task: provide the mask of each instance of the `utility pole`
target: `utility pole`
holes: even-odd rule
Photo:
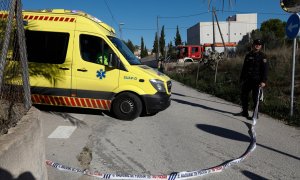
[[[224,48],[224,54],[227,55],[226,47],[225,44],[224,40],[219,24],[215,9],[213,11],[213,15],[215,16],[218,28],[222,41]],[[219,57],[214,60],[216,60],[215,75],[215,84],[217,80],[218,67],[219,59],[220,61]],[[214,34],[215,36],[215,33]]]
[[[248,34],[248,41],[250,45],[251,42],[251,34],[250,33],[246,33]]]
[[[212,9],[212,20],[213,34],[213,41],[212,48],[212,52],[215,52],[215,30],[214,23],[215,25],[214,20],[214,13],[215,9],[216,8],[212,7],[213,11]]]
[[[217,16],[215,10],[214,13],[216,20],[218,28],[221,38],[224,48],[224,53],[226,56],[227,53],[225,44],[223,36],[220,28]]]
[[[122,41],[122,27],[120,27],[124,25],[125,24],[121,22],[120,24],[119,22],[119,28],[120,38]]]
[[[230,29],[230,25],[231,17],[233,16],[229,16],[228,21],[228,43],[230,43],[230,34],[231,36],[230,32],[231,34]]]
[[[159,24],[158,19],[159,21],[159,16],[157,16],[157,49],[156,58],[157,62],[159,58]]]

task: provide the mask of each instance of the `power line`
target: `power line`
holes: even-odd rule
[[[126,27],[128,28],[123,28],[124,30],[135,31],[155,31],[158,29],[154,28],[132,28],[128,27],[130,28]],[[253,24],[253,25],[257,24],[258,25],[263,23],[252,23],[242,22],[230,21],[232,22],[240,24]],[[208,27],[213,25],[211,24],[207,24],[205,25],[201,25],[200,28],[203,27]],[[177,29],[177,27],[175,28],[170,28],[166,27],[165,30],[173,30]],[[187,29],[191,27],[189,27],[178,27],[178,29]]]
[[[169,19],[174,18],[172,19],[181,18],[186,18],[190,17],[197,16],[204,14],[211,13],[209,12],[201,12],[201,13],[189,15],[178,16],[170,17],[160,17],[160,16],[157,18],[164,19]]]
[[[155,31],[158,29],[154,28],[134,28],[126,27],[128,28],[124,28],[122,29],[137,31]],[[245,22],[235,21],[231,21],[232,23],[241,24],[256,24],[258,25],[263,23],[251,23]],[[202,27],[212,26],[212,24],[207,24],[203,25],[200,25],[200,29]],[[165,30],[168,30],[177,29],[177,27],[175,28],[165,27]],[[178,29],[187,29],[191,27],[189,27],[178,27]],[[228,22],[226,21],[221,21],[224,22]],[[211,22],[207,22],[205,23],[209,23]]]
[[[233,11],[215,10],[219,12],[232,13],[246,13],[244,14],[255,13],[259,14],[274,15],[287,16],[288,14],[279,13],[267,12],[253,12],[237,11]],[[159,19],[172,19],[187,18],[195,16],[197,16],[205,14],[212,13],[209,11],[207,12],[202,12],[195,14],[186,15],[178,16],[174,16],[164,17],[158,16]],[[157,29],[155,28],[130,28],[130,27],[123,28],[127,30],[138,31],[157,31]],[[263,23],[255,23],[241,22],[233,21],[233,22],[241,24],[255,24],[260,25]],[[165,30],[173,30],[178,29],[176,28],[165,28]],[[179,30],[180,29],[187,29],[191,27],[178,27]],[[211,25],[201,25],[201,27],[200,28],[204,26],[213,26]],[[113,18],[113,15],[112,16]]]
[[[188,27],[178,27],[178,29],[186,29],[190,27]],[[175,28],[165,28],[166,30],[173,29],[177,29],[177,27]]]
[[[223,12],[238,13],[255,13],[259,14],[272,15],[276,15],[287,16],[290,15],[285,13],[281,13],[267,12],[250,12],[236,11],[229,11],[219,10],[215,10],[219,12]]]
[[[104,0],[105,3],[108,9],[113,21],[118,25],[118,23],[114,17],[114,16],[106,0]]]
[[[122,28],[125,30],[138,30],[147,31],[151,31],[155,30],[155,31],[158,29],[154,28]]]
[[[252,23],[248,22],[236,21],[230,21],[231,23],[238,24],[254,24],[252,25],[258,24],[256,25],[261,24],[263,23]],[[204,24],[200,25],[200,27],[209,26],[214,26],[211,24],[207,24],[203,25]],[[221,24],[228,23],[228,21],[220,21],[219,23],[221,23],[219,24],[223,23]],[[212,23],[210,22],[204,22],[207,23]]]
[[[208,0],[208,8],[210,8],[212,3],[212,0]],[[232,2],[233,0],[228,0],[229,2],[229,7],[232,7]],[[222,9],[224,9],[224,3],[225,5],[224,1],[225,0],[222,0]],[[236,4],[236,0],[234,0],[234,4],[235,2]]]
[[[155,31],[158,29],[154,28],[124,28],[122,29],[130,30],[134,30],[149,31],[154,31],[155,29]],[[185,29],[190,27],[178,27],[179,30],[180,29]],[[176,29],[178,29],[176,28],[164,28],[165,30]]]
[[[246,14],[253,13],[261,14],[272,15],[276,15],[287,16],[288,14],[281,13],[267,12],[254,12],[238,11],[229,11],[219,10],[215,10],[218,12],[236,13],[248,13]],[[212,13],[209,11],[207,12],[203,12],[195,14],[188,15],[176,16],[163,17],[159,16],[158,18],[163,19],[171,19],[186,18],[190,17],[197,16],[209,13]]]

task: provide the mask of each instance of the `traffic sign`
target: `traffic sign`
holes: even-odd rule
[[[298,14],[297,13],[293,13],[295,14],[292,14],[289,18],[287,22],[286,29],[286,33],[288,37],[292,39],[296,38],[297,34],[298,35],[300,27],[300,18]]]
[[[297,13],[293,13],[289,18],[287,22],[286,29],[286,33],[289,38],[293,39],[293,57],[292,74],[292,80],[291,97],[291,109],[290,116],[293,116],[293,108],[294,100],[293,102],[294,96],[294,85],[295,73],[295,69],[296,51],[296,38],[299,33],[300,23],[300,18],[298,14]]]

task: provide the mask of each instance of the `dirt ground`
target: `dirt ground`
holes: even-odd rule
[[[16,126],[19,120],[27,113],[27,109],[24,106],[24,104],[12,102],[10,102],[6,100],[0,100],[0,136],[7,133],[9,128]]]

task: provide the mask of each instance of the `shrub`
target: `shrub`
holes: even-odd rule
[[[281,120],[288,124],[296,126],[300,126],[300,100],[298,99],[300,94],[300,74],[296,74],[296,80],[295,78],[296,85],[294,90],[295,94],[294,109],[292,118],[290,114],[291,69],[291,61],[292,57],[291,49],[284,46],[283,48],[265,52],[268,55],[269,71],[267,86],[264,90],[264,101],[260,107],[260,112],[267,114],[274,118]],[[178,74],[174,71],[170,72],[166,72],[171,78],[176,80],[201,91],[240,105],[240,91],[239,78],[243,61],[243,57],[237,57],[234,59],[228,59],[220,62],[218,67],[217,80],[215,84],[215,71],[207,66],[203,65],[199,68],[198,80],[196,82],[197,72],[197,66],[189,66],[188,73],[182,74]],[[300,57],[296,64],[296,72],[300,72]]]

